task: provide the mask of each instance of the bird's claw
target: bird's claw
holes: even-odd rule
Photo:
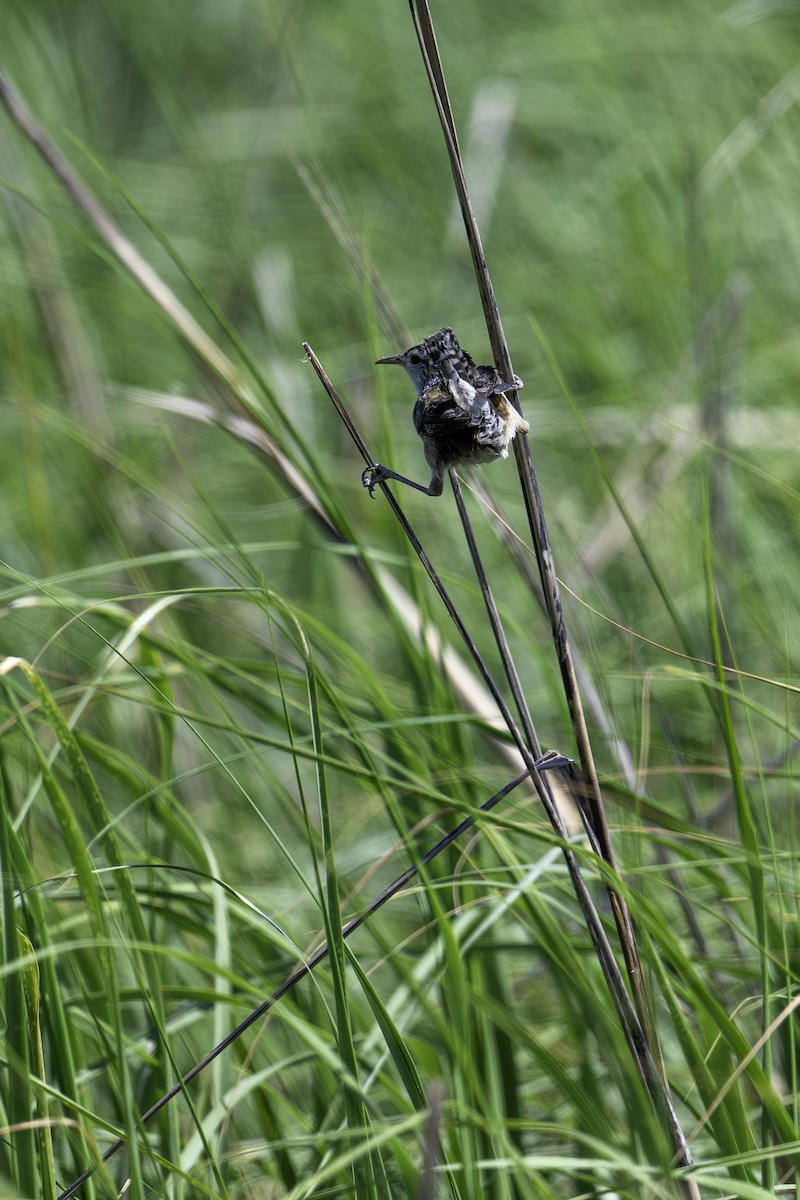
[[[512,391],[520,391],[524,386],[523,382],[518,375],[514,375],[514,383],[509,383],[502,381],[495,385],[494,390],[495,394],[505,394]]]
[[[374,498],[374,488],[384,479],[384,470],[382,466],[378,464],[366,467],[361,476],[362,486],[367,488],[370,498]]]

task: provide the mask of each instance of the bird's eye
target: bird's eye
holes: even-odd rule
[[[420,354],[414,353],[409,356],[409,362],[413,365],[418,365],[422,361]]]

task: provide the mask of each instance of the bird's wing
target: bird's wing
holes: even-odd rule
[[[414,426],[420,436],[434,439],[448,436],[459,430],[475,429],[480,426],[483,403],[466,407],[460,406],[446,390],[437,388],[434,394],[430,391],[423,393],[416,403],[413,415]]]

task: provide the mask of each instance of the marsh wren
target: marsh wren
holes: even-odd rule
[[[505,382],[494,367],[476,364],[461,347],[451,329],[444,328],[402,353],[379,359],[377,364],[397,364],[405,369],[418,393],[413,412],[413,423],[422,440],[425,457],[431,471],[430,484],[425,487],[381,465],[366,468],[361,481],[372,497],[375,485],[384,480],[394,479],[433,497],[442,495],[445,472],[452,466],[484,464],[508,455],[508,446],[518,432],[527,433],[530,427],[506,397],[506,393],[522,388],[522,381],[515,376],[514,383]]]

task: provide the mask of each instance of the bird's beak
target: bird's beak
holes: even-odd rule
[[[395,355],[389,356],[376,360],[376,365],[387,364],[392,364],[403,365],[403,354],[397,354]]]

